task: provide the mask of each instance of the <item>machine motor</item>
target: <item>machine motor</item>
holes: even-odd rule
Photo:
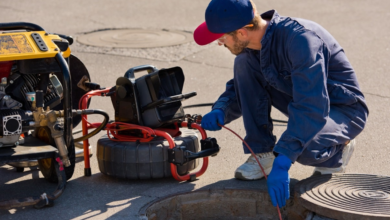
[[[22,60],[24,61],[12,62],[0,62],[1,75],[0,88],[0,147],[14,146],[18,145],[21,134],[35,128],[32,127],[34,121],[33,114],[31,110],[32,102],[35,97],[35,90],[43,90],[43,102],[45,107],[53,108],[60,104],[63,93],[62,85],[56,75],[48,72],[44,72],[41,74],[33,74],[23,69],[32,62],[43,62],[53,67],[48,69],[55,70],[57,64],[53,63],[48,64],[46,60],[35,61],[37,60]],[[19,70],[19,66],[23,66],[22,70],[24,73]]]

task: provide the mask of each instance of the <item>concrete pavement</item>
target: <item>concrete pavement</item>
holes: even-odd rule
[[[390,14],[389,10],[390,2],[386,0],[357,0],[353,1],[323,0],[290,0],[268,1],[254,0],[259,11],[275,9],[282,15],[306,18],[317,22],[329,30],[341,44],[357,73],[361,87],[366,97],[370,112],[366,128],[357,139],[357,147],[346,172],[384,175],[390,175],[389,144],[390,120],[388,116],[390,105],[390,91],[388,71],[390,52]],[[195,182],[181,183],[171,179],[132,181],[116,179],[104,175],[99,172],[95,155],[91,159],[92,177],[84,177],[83,162],[77,163],[75,173],[68,183],[64,194],[56,200],[54,207],[37,210],[30,207],[7,210],[0,210],[0,219],[137,219],[138,210],[150,201],[175,193],[208,188],[244,188],[265,189],[265,180],[249,182],[234,180],[234,170],[247,159],[247,155],[243,154],[240,141],[227,131],[217,132],[208,132],[209,136],[216,137],[222,149],[217,157],[210,158],[210,164],[206,173]],[[192,32],[204,19],[204,11],[209,1],[205,0],[194,1],[172,0],[127,1],[123,0],[112,1],[94,0],[79,1],[71,0],[65,2],[40,0],[32,1],[21,1],[1,0],[0,4],[1,12],[0,22],[9,22],[24,21],[38,24],[49,32],[60,33],[76,37],[95,30],[111,28],[134,28],[179,30]],[[183,92],[196,91],[199,95],[183,103],[185,105],[214,102],[224,90],[225,82],[231,78],[234,57],[227,49],[213,45],[201,47],[192,42],[184,47],[180,46],[154,49],[144,53],[140,50],[125,54],[112,53],[102,50],[90,50],[86,47],[77,43],[71,46],[73,53],[84,62],[90,73],[93,81],[107,87],[115,85],[116,79],[124,74],[126,70],[137,65],[150,64],[160,68],[179,66],[183,69],[186,79]],[[0,200],[18,198],[53,190],[56,186],[46,182],[38,171],[26,169],[25,173],[16,173],[15,169],[4,164],[0,169]],[[310,176],[313,168],[294,164],[290,170],[291,179],[300,180]],[[90,108],[104,109],[113,118],[114,114],[110,98],[93,98]],[[241,118],[227,126],[243,136],[245,133]],[[279,137],[286,128],[284,124],[275,123],[275,134]],[[210,108],[192,108],[187,113],[206,114]],[[104,133],[100,133],[90,140],[95,154],[97,139]],[[272,114],[275,119],[286,119],[283,115],[274,109]],[[158,58],[151,53],[166,53]],[[90,117],[91,121],[100,121],[99,117]]]

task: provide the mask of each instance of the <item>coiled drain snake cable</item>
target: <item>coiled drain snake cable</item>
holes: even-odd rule
[[[267,176],[262,166],[254,153],[247,143],[245,142],[243,138],[240,137],[237,133],[230,129],[222,125],[218,124],[219,126],[224,128],[228,130],[237,136],[245,145],[250,151],[253,156],[256,160],[262,171],[266,180],[267,180]],[[280,210],[278,204],[277,207],[276,206],[278,212],[279,218],[281,220],[282,220],[282,218]]]

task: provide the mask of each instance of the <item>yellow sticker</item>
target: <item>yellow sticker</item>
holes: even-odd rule
[[[6,35],[0,36],[0,54],[16,54],[33,53],[34,51],[31,46],[27,40],[25,35],[19,34],[15,35]]]

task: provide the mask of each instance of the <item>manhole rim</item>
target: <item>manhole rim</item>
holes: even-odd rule
[[[162,48],[182,45],[184,44],[194,42],[192,35],[193,35],[193,32],[185,30],[174,29],[160,28],[162,29],[147,28],[143,28],[132,27],[128,28],[105,28],[84,32],[83,32],[75,36],[76,40],[76,42],[82,45],[91,47],[100,48],[105,48],[126,49],[143,49]],[[110,31],[120,31],[123,30],[131,30],[154,31],[169,32],[179,34],[181,34],[187,38],[181,42],[174,44],[170,44],[162,46],[137,47],[123,46],[101,45],[99,46],[87,43],[80,41],[80,37],[81,38],[87,35],[91,35],[103,32]]]
[[[206,192],[213,193],[211,192],[228,191],[234,191],[241,190],[239,191],[258,192],[267,193],[267,189],[257,189],[237,188],[210,188],[208,189],[200,189],[192,191],[190,191],[175,193],[164,196],[160,198],[158,198],[147,203],[140,208],[138,213],[138,217],[143,220],[143,219],[147,220],[148,219],[147,212],[148,208],[152,206],[152,205],[175,196],[181,196],[189,194]]]

